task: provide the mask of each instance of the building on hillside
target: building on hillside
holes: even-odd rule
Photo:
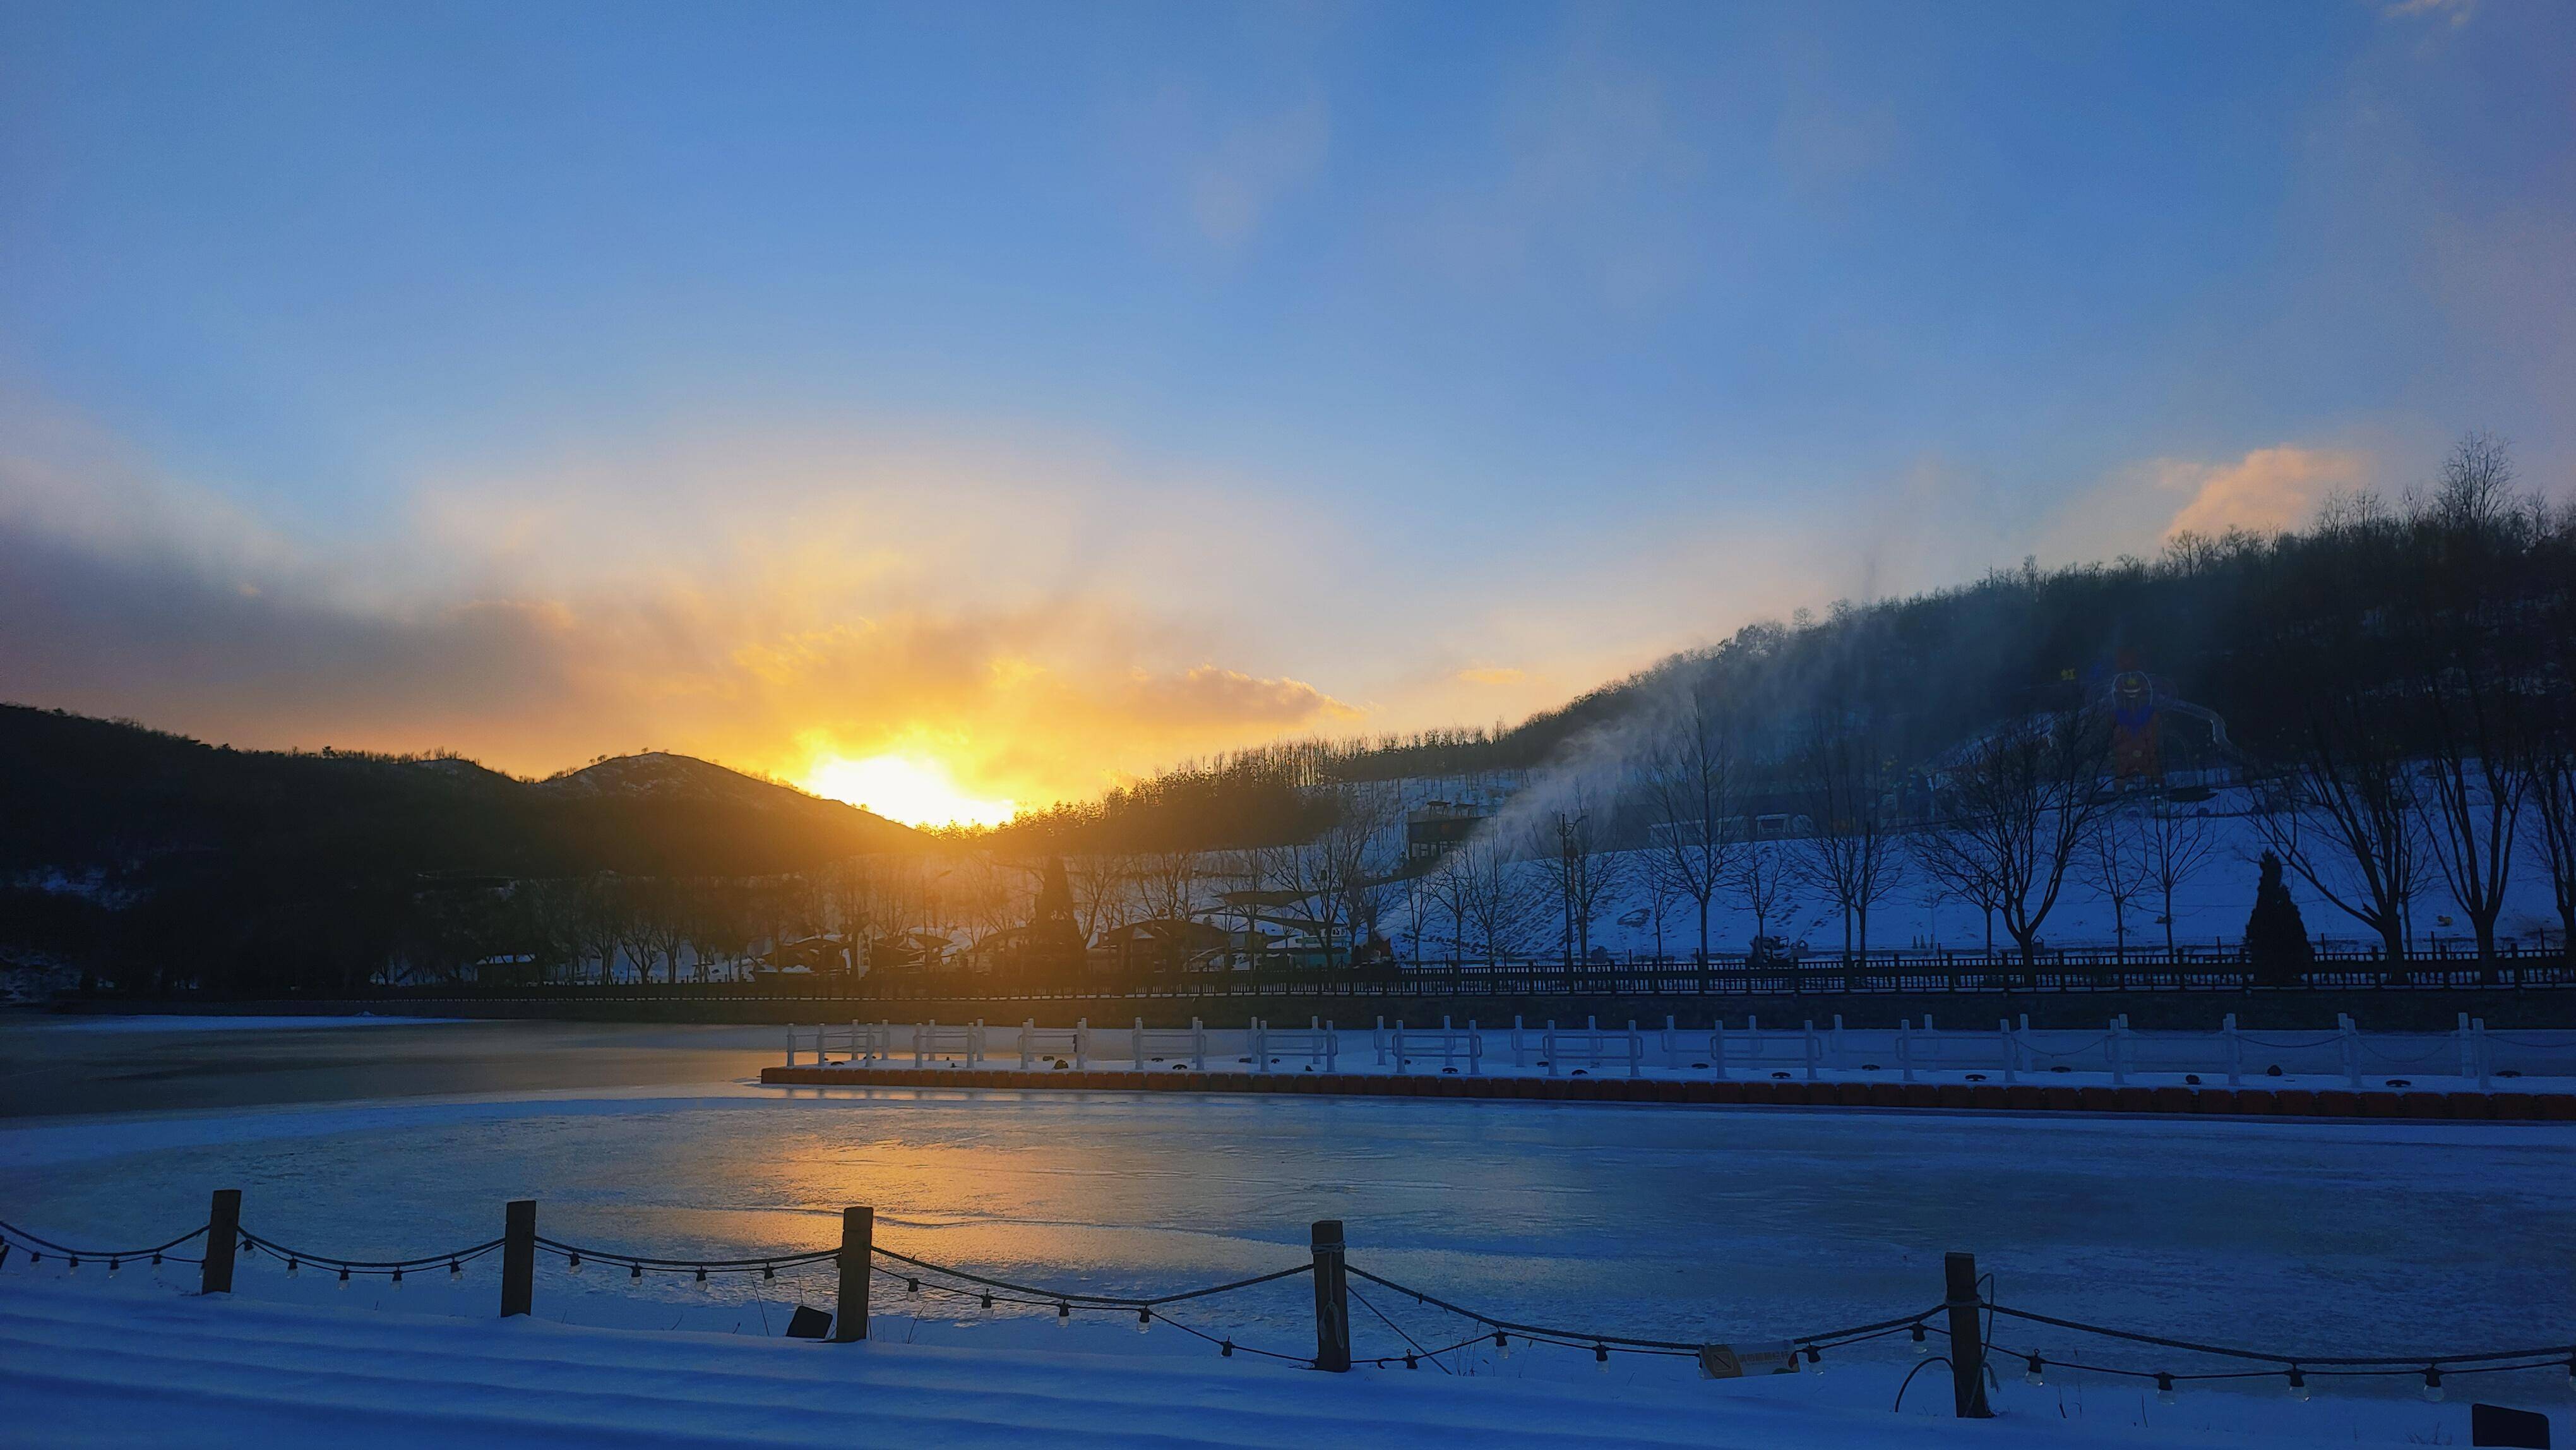
[[[1430,862],[1465,844],[1489,813],[1470,804],[1443,800],[1428,801],[1408,812],[1406,819],[1405,857],[1408,863]]]

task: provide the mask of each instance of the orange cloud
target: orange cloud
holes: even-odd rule
[[[2174,513],[2163,532],[2166,539],[2184,532],[2218,534],[2235,527],[2262,533],[2287,529],[2305,521],[2330,491],[2360,482],[2367,460],[2357,453],[2282,446],[2251,451],[2232,465],[2169,465],[2161,483],[2168,489],[2189,488],[2191,497]]]

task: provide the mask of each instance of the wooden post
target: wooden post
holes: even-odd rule
[[[1981,1338],[1976,1264],[1972,1253],[1945,1253],[1945,1306],[1948,1310],[1949,1354],[1953,1374],[1955,1411],[1957,1418],[1992,1418],[1987,1402],[1984,1378],[1984,1347]]]
[[[242,1192],[237,1189],[220,1189],[213,1192],[202,1263],[201,1294],[228,1293],[232,1291],[236,1251],[239,1241],[239,1223]]]
[[[512,1200],[505,1205],[505,1229],[502,1253],[501,1317],[526,1316],[532,1314],[537,1205],[535,1200]]]
[[[872,1262],[873,1208],[855,1206],[844,1209],[842,1240],[837,1258],[838,1286],[833,1341],[843,1343],[862,1341],[868,1337],[869,1297]]]
[[[1337,1219],[1313,1222],[1311,1234],[1316,1311],[1317,1354],[1314,1368],[1332,1372],[1346,1372],[1350,1367],[1350,1337],[1343,1223]]]

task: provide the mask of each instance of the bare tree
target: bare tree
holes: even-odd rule
[[[1887,798],[1889,785],[1883,748],[1873,729],[1838,720],[1822,723],[1799,758],[1797,769],[1812,831],[1801,842],[1806,877],[1841,910],[1844,922],[1843,956],[1868,952],[1868,913],[1875,903],[1892,895],[1902,882],[1904,864]]]
[[[1462,950],[1473,950],[1495,964],[1524,950],[1541,914],[1543,899],[1515,867],[1511,852],[1496,831],[1483,830],[1443,859],[1443,873],[1454,883],[1464,926]]]
[[[1728,882],[1755,920],[1755,943],[1771,938],[1773,919],[1795,911],[1794,898],[1801,872],[1795,859],[1775,841],[1749,842],[1733,859]]]
[[[2356,691],[2314,704],[2292,768],[2261,793],[2256,820],[2266,844],[2321,898],[2379,934],[2387,960],[2402,961],[2408,953],[2409,907],[2420,886],[2421,852],[2417,781],[2389,701]]]
[[[2517,696],[2475,659],[2459,658],[2423,689],[2423,713],[2428,724],[2430,790],[2414,792],[2414,804],[2425,820],[2424,842],[2441,878],[2472,925],[2480,960],[2492,963],[2496,953],[2496,927],[2510,882],[2512,857],[2529,776],[2520,757]]]
[[[1128,923],[1137,873],[1133,857],[1107,853],[1094,853],[1066,859],[1067,883],[1073,899],[1075,923],[1086,945]]]
[[[2218,850],[2220,839],[2207,816],[2180,812],[2167,803],[2151,808],[2139,821],[2141,854],[2150,888],[2157,893],[2162,908],[2158,923],[2163,926],[2168,959],[2176,955],[2175,898],[2180,888],[2206,866]]]
[[[1553,902],[1562,916],[1564,957],[1569,965],[1590,956],[1592,928],[1605,902],[1624,880],[1623,860],[1607,849],[1607,811],[1588,788],[1577,787],[1559,810],[1537,828],[1541,837],[1535,850]]]
[[[1364,941],[1381,941],[1381,920],[1398,892],[1402,812],[1398,798],[1387,792],[1349,785],[1335,787],[1332,819],[1319,838],[1329,889],[1341,898],[1340,918],[1349,924],[1354,950]]]
[[[2524,818],[2528,839],[2545,863],[2561,924],[2561,953],[2576,959],[2576,728],[2572,728],[2567,700],[2555,700],[2550,715],[2535,728],[2529,760],[2529,807]]]
[[[2132,902],[2151,885],[2138,811],[2116,809],[2104,815],[2078,865],[2085,880],[2113,907],[2116,949],[2124,958],[2126,947],[2126,916]]]
[[[1185,920],[1196,917],[1198,886],[1201,873],[1198,854],[1187,850],[1163,850],[1129,858],[1144,913],[1149,918]]]
[[[1969,887],[1991,890],[2000,917],[2026,965],[2036,958],[2040,929],[2060,897],[2068,875],[2088,847],[2108,799],[2099,786],[2107,752],[2107,732],[2095,711],[2073,710],[2010,722],[1970,745],[1949,776],[1939,850],[1958,857],[1957,879]]]
[[[1463,846],[1446,852],[1420,879],[1419,891],[1426,912],[1445,913],[1450,923],[1448,942],[1452,961],[1465,961],[1470,943],[1468,921],[1473,910],[1476,888],[1475,869]],[[1420,925],[1416,927],[1417,942],[1423,934]]]
[[[1736,753],[1731,723],[1723,718],[1705,689],[1696,684],[1684,684],[1674,714],[1646,754],[1640,788],[1649,808],[1652,845],[1646,870],[1657,889],[1689,899],[1696,905],[1699,961],[1708,959],[1710,901],[1730,879],[1740,840],[1730,825],[1735,814]],[[1662,925],[1659,901],[1657,915],[1658,955]]]
[[[1341,887],[1340,864],[1333,846],[1323,841],[1307,841],[1257,852],[1263,890],[1295,903],[1307,913],[1300,921],[1314,933],[1327,965],[1332,964],[1349,902]]]
[[[1938,893],[1967,902],[1980,910],[1983,921],[1983,949],[1990,958],[1995,953],[1994,922],[2001,905],[2000,882],[1982,845],[1944,823],[1937,823],[1908,834],[1909,853],[1914,865]]]

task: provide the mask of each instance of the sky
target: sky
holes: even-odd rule
[[[1091,794],[1155,766],[1269,739],[1509,722],[1756,619],[1971,580],[1992,567],[2153,553],[2174,530],[2291,526],[2333,489],[2409,487],[2469,428],[2510,439],[2528,485],[2565,494],[2576,471],[2576,6],[2491,0],[2144,7],[2101,5],[151,5],[0,2],[0,699],[115,716],[241,745],[457,751],[528,776],[651,748],[964,816]]]

